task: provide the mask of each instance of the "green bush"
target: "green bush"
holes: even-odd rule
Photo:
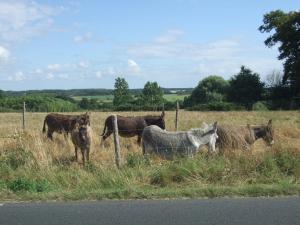
[[[8,183],[8,188],[14,192],[23,191],[38,192],[42,192],[46,191],[50,189],[50,186],[47,180],[32,180],[25,177],[19,177],[14,180]]]
[[[193,111],[224,111],[241,110],[245,110],[245,107],[233,103],[227,102],[210,102],[210,103],[194,105],[194,106],[187,108],[188,110]]]
[[[295,176],[297,175],[296,173],[300,171],[300,154],[298,153],[291,154],[291,152],[285,151],[279,151],[281,152],[276,152],[274,155],[277,165],[282,173],[285,175],[291,176],[291,175]]]
[[[260,101],[256,102],[254,105],[253,103],[252,110],[259,111],[267,111],[268,109],[267,103],[265,102]]]

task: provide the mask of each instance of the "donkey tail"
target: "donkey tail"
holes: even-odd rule
[[[104,135],[106,131],[107,125],[107,121],[106,119],[104,127],[103,132],[100,136],[104,136]]]
[[[47,117],[44,119],[44,122],[42,132],[45,133],[46,131],[46,125],[45,127],[46,123]]]

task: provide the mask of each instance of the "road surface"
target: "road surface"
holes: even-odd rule
[[[180,225],[220,224],[225,225],[251,225],[255,224],[262,225],[296,225],[300,224],[300,197],[288,197],[284,198],[229,198],[211,199],[189,200],[134,200],[124,201],[66,202],[38,203],[0,203],[0,225],[88,225],[96,225],[100,224],[111,225]]]

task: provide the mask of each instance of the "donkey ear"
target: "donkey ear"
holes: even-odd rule
[[[213,129],[216,130],[217,128],[217,120],[213,125]]]
[[[268,127],[272,127],[272,120],[271,118],[268,122]]]
[[[164,118],[165,114],[164,108],[161,115],[161,118]]]

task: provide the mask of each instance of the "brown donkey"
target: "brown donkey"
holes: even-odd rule
[[[220,152],[224,152],[225,149],[241,149],[250,150],[255,141],[262,138],[266,144],[270,146],[274,144],[274,132],[272,124],[272,120],[269,120],[267,125],[250,125],[238,127],[223,125],[218,126],[217,133],[218,137],[216,145]]]
[[[118,115],[117,117],[118,129],[119,135],[123,137],[131,137],[138,136],[138,141],[137,139],[138,144],[140,144],[143,131],[143,129],[147,126],[152,125],[156,125],[160,127],[161,129],[165,129],[165,122],[164,118],[166,113],[162,110],[162,114],[158,116],[148,115],[144,116],[128,117]],[[109,137],[113,132],[114,128],[113,127],[113,116],[110,116],[106,118],[103,132],[101,135],[102,136],[102,141],[106,141],[104,140]]]
[[[92,134],[91,127],[88,125],[80,125],[78,122],[77,124],[76,122],[75,127],[71,132],[71,138],[75,148],[75,156],[77,163],[78,161],[78,153],[77,155],[78,148],[81,150],[82,156],[83,165],[85,165],[85,160],[89,161],[89,156],[90,148],[92,140]]]

